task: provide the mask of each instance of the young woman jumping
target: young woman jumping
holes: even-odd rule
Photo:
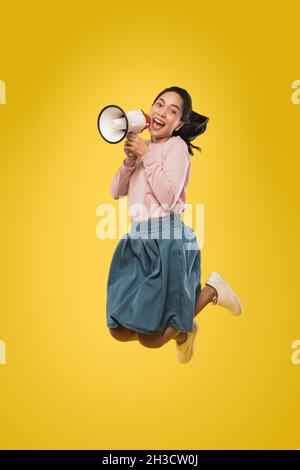
[[[152,138],[146,141],[136,134],[128,133],[124,148],[126,156],[111,182],[110,188],[113,199],[127,196],[131,221],[131,229],[118,243],[112,258],[108,275],[106,313],[107,323],[111,336],[120,341],[138,340],[142,346],[158,349],[172,339],[176,341],[177,358],[182,363],[187,363],[192,358],[195,338],[199,329],[195,317],[209,303],[227,308],[234,316],[242,313],[242,304],[219,272],[213,272],[208,276],[205,286],[201,289],[201,253],[194,230],[182,221],[181,212],[185,210],[186,198],[186,190],[190,177],[192,148],[201,149],[191,144],[192,140],[205,131],[209,118],[193,111],[191,95],[184,89],[176,86],[172,86],[161,91],[153,102],[150,112],[151,124],[148,129]]]

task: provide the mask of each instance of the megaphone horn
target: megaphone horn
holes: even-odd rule
[[[109,143],[116,144],[123,140],[126,135],[130,132],[139,133],[150,126],[151,122],[150,116],[140,109],[126,112],[120,107],[116,105],[108,105],[100,111],[97,122],[98,130],[102,138]]]

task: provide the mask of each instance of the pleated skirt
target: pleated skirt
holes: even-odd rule
[[[181,220],[181,214],[172,213],[167,216],[141,221],[131,221],[130,231],[123,236],[118,243],[114,252],[109,269],[107,286],[106,318],[108,327],[115,328],[121,325],[138,332],[152,334],[159,334],[169,325],[183,332],[193,332],[193,319],[195,307],[201,290],[201,255],[195,231]]]

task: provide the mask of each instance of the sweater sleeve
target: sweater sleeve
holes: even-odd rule
[[[188,150],[181,145],[176,144],[170,146],[167,151],[165,156],[163,165],[157,160],[151,151],[147,152],[142,159],[146,176],[155,196],[165,210],[171,210],[175,207],[183,188],[189,164]]]
[[[110,191],[113,199],[118,199],[122,196],[127,196],[129,187],[129,182],[131,175],[134,171],[136,167],[136,164],[131,165],[124,163],[128,160],[124,159],[119,169],[112,179],[110,186]]]

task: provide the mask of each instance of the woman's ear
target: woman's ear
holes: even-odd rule
[[[180,128],[182,128],[183,127],[185,123],[183,121],[175,130],[176,132],[180,130]]]

